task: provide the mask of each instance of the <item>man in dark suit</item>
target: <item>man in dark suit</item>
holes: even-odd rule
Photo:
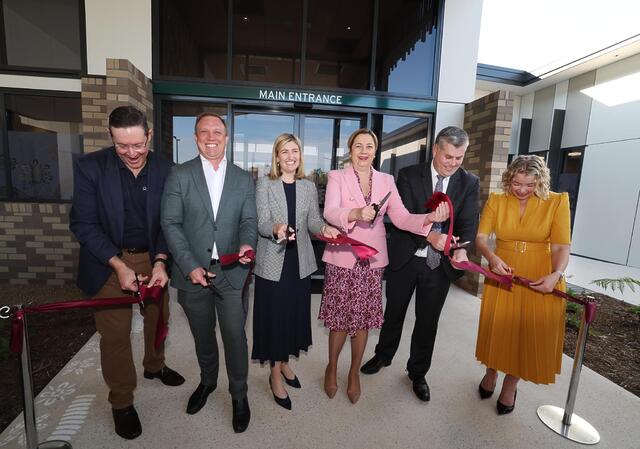
[[[255,247],[257,238],[257,217],[254,182],[250,174],[226,160],[225,149],[228,140],[226,126],[220,115],[204,113],[197,117],[195,127],[195,140],[200,156],[173,168],[167,180],[162,200],[161,222],[174,262],[171,282],[178,290],[178,300],[185,312],[195,341],[196,353],[201,372],[200,383],[188,401],[187,413],[195,414],[205,405],[208,396],[217,386],[219,359],[215,328],[217,315],[219,319],[233,409],[232,425],[235,432],[245,432],[250,420],[250,412],[247,396],[248,352],[245,330],[246,312],[242,298],[242,292],[249,270],[249,258],[241,257],[235,265],[220,267],[220,256],[234,253],[241,255]]]
[[[150,285],[166,286],[168,279],[166,267],[169,252],[160,226],[160,200],[165,180],[172,164],[157,153],[148,151],[152,134],[144,114],[136,108],[124,106],[113,110],[109,117],[109,130],[114,146],[78,158],[74,168],[74,193],[70,219],[70,228],[81,245],[78,269],[77,284],[85,293],[96,298],[123,296],[123,291],[134,292],[138,290],[138,282],[148,281]],[[110,390],[109,399],[112,406],[116,433],[125,439],[133,439],[141,434],[141,425],[133,403],[133,392],[136,386],[136,376],[130,340],[132,312],[131,305],[97,309],[95,313],[96,328],[100,335],[102,374]],[[183,384],[184,378],[164,364],[164,346],[155,347],[154,340],[159,311],[163,307],[164,319],[168,319],[168,295],[165,289],[161,305],[150,304],[143,308],[145,352],[143,363],[145,379],[159,378],[164,384],[174,386]]]
[[[430,401],[430,390],[425,377],[430,367],[440,313],[444,304],[451,282],[463,275],[463,271],[454,269],[443,252],[450,221],[448,220],[440,227],[435,223],[426,239],[393,227],[389,244],[389,268],[387,272],[386,295],[387,299],[384,320],[374,357],[362,366],[361,371],[366,374],[375,374],[384,366],[390,365],[399,345],[404,321],[408,305],[415,290],[416,294],[415,311],[416,315],[407,367],[409,377],[412,381],[414,394],[422,401]],[[461,242],[473,242],[477,232],[479,208],[479,181],[477,177],[460,168],[469,142],[468,134],[462,129],[450,126],[440,131],[432,148],[432,163],[416,165],[402,169],[399,173],[397,182],[398,190],[405,206],[411,213],[425,213],[424,203],[437,191],[442,191],[451,198],[454,208],[454,224],[453,235]],[[460,261],[468,260],[465,247],[454,251],[453,259]]]

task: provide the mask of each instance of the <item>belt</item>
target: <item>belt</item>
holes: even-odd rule
[[[212,258],[210,262],[210,266],[214,266],[220,263],[220,259],[214,258]]]
[[[137,254],[146,253],[150,250],[147,248],[123,248],[123,252],[127,252],[129,254]]]
[[[532,252],[543,252],[550,253],[550,242],[536,242],[516,241],[496,240],[496,247],[503,250],[511,251],[519,253]]]

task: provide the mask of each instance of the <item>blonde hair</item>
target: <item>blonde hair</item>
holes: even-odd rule
[[[521,155],[514,158],[502,175],[502,188],[505,193],[509,193],[511,184],[516,174],[522,173],[528,176],[533,176],[536,182],[534,194],[542,199],[548,199],[550,187],[550,171],[542,157],[535,155]]]
[[[282,133],[276,138],[273,146],[271,163],[271,167],[268,177],[272,180],[279,179],[282,175],[282,171],[277,160],[277,157],[283,146],[290,142],[294,142],[298,147],[300,154],[299,166],[298,166],[294,175],[294,179],[303,179],[305,174],[303,161],[302,144],[298,137],[289,133]]]

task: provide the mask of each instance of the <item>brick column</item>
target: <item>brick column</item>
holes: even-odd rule
[[[508,91],[497,91],[466,105],[465,109],[464,128],[468,133],[470,138],[469,146],[465,156],[464,168],[480,178],[480,206],[483,207],[487,200],[490,192],[501,192],[501,174],[507,166],[511,134],[511,126],[513,107],[513,101]],[[474,273],[467,273],[456,284],[475,295],[481,295],[484,281],[484,277]],[[481,257],[477,251],[469,256],[470,260],[476,263],[481,264]],[[483,266],[487,266],[486,261],[482,261]]]
[[[84,146],[85,154],[112,145],[108,132],[108,115],[115,107],[130,105],[138,108],[146,114],[150,128],[153,128],[153,97],[151,81],[130,62],[123,59],[106,59],[106,76],[90,76],[82,78],[82,107]]]

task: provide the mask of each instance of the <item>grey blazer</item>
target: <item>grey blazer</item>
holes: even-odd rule
[[[255,248],[257,233],[257,219],[254,182],[250,174],[231,163],[227,162],[225,178],[217,216],[214,216],[201,160],[199,156],[183,164],[174,166],[165,183],[161,206],[161,224],[173,260],[171,284],[176,288],[187,291],[195,291],[203,287],[192,284],[187,275],[197,267],[209,268],[214,240],[219,255],[237,253],[243,243]],[[249,266],[237,263],[221,270],[229,283],[236,289],[242,289],[249,271]]]
[[[256,198],[258,214],[258,229],[259,233],[254,273],[262,278],[273,281],[279,281],[284,261],[285,245],[276,243],[272,234],[274,223],[288,223],[288,216],[286,199],[281,179],[271,180],[267,177],[258,179],[256,190]],[[299,261],[300,279],[305,278],[317,270],[317,266],[313,249],[311,242],[310,235],[320,233],[322,227],[325,223],[319,212],[317,191],[313,183],[306,179],[296,180],[296,237]]]

